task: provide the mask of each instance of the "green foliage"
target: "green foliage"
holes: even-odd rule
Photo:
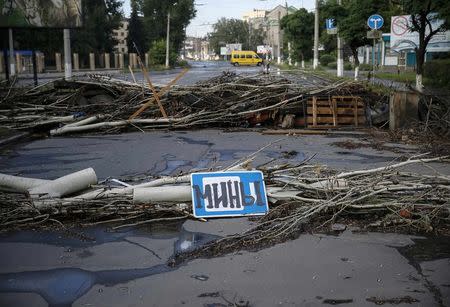
[[[287,15],[282,18],[281,23],[281,28],[285,31],[286,39],[292,43],[292,47],[293,59],[299,61],[303,60],[307,60],[311,58],[313,54],[311,46],[313,46],[314,26],[314,14],[309,12],[305,9],[301,8],[293,14]]]
[[[352,70],[353,68],[352,64],[348,62],[345,62],[344,65],[344,70]]]
[[[432,37],[436,34],[447,29],[450,29],[450,6],[448,0],[429,0],[425,1],[411,0],[403,0],[402,2],[405,12],[411,15],[411,19],[412,23],[411,30],[419,33],[419,45],[416,51],[417,74],[421,74],[423,73],[426,50],[428,44]],[[440,19],[445,22],[440,27],[433,29],[431,21],[435,20]]]
[[[440,86],[450,88],[450,74],[448,73],[450,70],[450,59],[440,59],[436,60],[433,60],[425,63],[424,68],[424,75],[426,78],[426,83],[435,86]]]
[[[374,13],[380,13],[384,18],[385,22],[382,30],[389,33],[391,16],[398,14],[399,10],[398,6],[393,4],[392,0],[352,0],[342,1],[342,5],[338,5],[337,0],[323,0],[320,6],[320,14],[321,24],[324,24],[326,18],[335,18],[339,32],[345,43],[351,49],[356,65],[360,64],[357,57],[357,48],[370,43],[366,37],[368,29],[367,24],[367,18]],[[336,35],[327,35],[324,30],[321,36],[321,41],[325,46],[325,50],[334,49],[336,45],[334,40]]]
[[[171,45],[175,51],[180,50],[185,37],[185,29],[196,14],[194,0],[167,0],[163,1],[157,0],[139,0],[138,4],[144,15],[144,27],[146,35],[146,41],[145,45],[151,46],[163,39],[166,39],[167,29],[167,20],[168,14],[170,11],[170,41]]]
[[[82,54],[86,54],[90,52],[111,52],[116,42],[112,36],[113,32],[119,25],[122,15],[121,9],[122,1],[118,0],[92,0],[88,1],[83,1],[83,8],[84,16],[82,28],[71,30],[71,35],[72,51]],[[63,52],[63,31],[60,29],[14,29],[15,48],[19,49],[38,50],[44,53],[50,57],[56,52]],[[6,47],[7,40],[1,45]],[[6,35],[7,39],[7,31],[3,30]]]
[[[112,52],[116,42],[113,37],[113,30],[119,27],[122,16],[121,5],[122,7],[122,1],[116,0],[92,0],[90,1],[83,1],[84,24],[82,28],[72,30],[72,46],[73,52],[77,52],[81,54],[85,54],[91,52]]]
[[[145,41],[145,35],[143,25],[143,18],[139,16],[139,6],[136,0],[131,0],[131,12],[129,22],[129,31],[127,41],[128,48],[129,52],[135,52],[135,45],[141,54],[147,51],[147,47]]]
[[[359,64],[359,70],[362,71],[371,71],[372,69],[372,65],[370,64]]]
[[[189,61],[183,60],[178,60],[176,64],[177,66],[185,68],[188,67],[190,67],[189,63],[187,62]]]
[[[327,67],[331,69],[337,69],[337,62],[331,62],[327,64]]]
[[[325,55],[320,56],[319,60],[321,65],[324,66],[328,66],[328,64],[336,60],[336,57],[333,56],[328,54],[323,54]]]
[[[160,40],[153,43],[152,46],[149,51],[149,57],[150,65],[154,66],[157,65],[161,65],[165,64],[166,54],[166,41],[164,40]],[[172,66],[177,60],[177,52],[174,51],[174,48],[170,48],[169,58],[169,62]]]
[[[220,48],[230,43],[241,43],[243,50],[256,50],[257,45],[262,45],[264,40],[264,33],[263,29],[250,29],[249,24],[243,20],[222,18],[213,26],[213,32],[209,34],[210,48],[218,54],[220,52]]]

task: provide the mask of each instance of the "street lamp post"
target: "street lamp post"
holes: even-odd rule
[[[319,0],[316,0],[315,3],[315,19],[314,38],[314,51],[313,68],[316,69],[317,69],[319,60],[319,49],[318,51],[319,43]]]
[[[169,46],[170,30],[170,9],[169,9],[167,17],[167,28],[166,45],[166,56],[165,67],[168,68],[169,68],[169,50],[170,44]]]
[[[16,74],[15,67],[16,69],[14,53],[13,38],[13,32],[11,28],[9,30],[8,28],[9,40],[9,59],[10,69],[9,67],[10,76],[15,76]]]
[[[337,76],[339,77],[343,77],[344,73],[344,68],[343,53],[343,49],[342,47],[343,43],[339,33],[339,29],[338,28],[337,39],[338,58],[337,61]],[[338,0],[338,4],[341,5],[342,5],[342,1],[340,0]]]

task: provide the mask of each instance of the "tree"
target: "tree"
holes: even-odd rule
[[[83,14],[84,12],[83,25],[81,28],[73,29],[71,31],[72,51],[82,54],[86,54],[90,52],[111,52],[116,43],[113,37],[113,30],[118,28],[122,17],[121,6],[122,4],[120,0],[91,0],[89,1],[83,1]],[[55,29],[24,29],[14,29],[15,47],[19,49],[38,50],[47,55],[52,55],[56,52],[63,52],[63,31]],[[47,56],[46,59],[52,59],[54,56]]]
[[[143,18],[139,15],[140,11],[139,5],[136,0],[131,0],[131,12],[129,21],[128,38],[127,43],[129,52],[132,52],[135,48],[135,44],[139,52],[145,52],[147,49],[144,30],[143,25]]]
[[[168,14],[170,11],[170,44],[175,51],[179,51],[180,50],[185,39],[185,29],[196,14],[194,0],[168,0],[164,1],[156,0],[140,0],[140,4],[144,15],[144,26],[146,34],[146,47],[150,48],[157,42],[166,39],[167,29],[167,20]]]
[[[293,14],[287,15],[282,18],[281,22],[281,26],[284,31],[287,41],[292,41],[292,46],[293,58],[301,60],[302,64],[302,67],[304,67],[304,61],[310,59],[313,53],[311,46],[313,46],[314,26],[314,13],[310,12],[303,8],[301,8]]]
[[[427,46],[433,36],[440,32],[450,29],[450,3],[446,0],[403,0],[401,3],[403,4],[403,8],[406,13],[411,15],[411,23],[410,30],[419,34],[419,46],[415,47],[416,57],[416,87],[419,91],[423,89],[422,79],[423,77],[423,70]],[[442,21],[439,26],[438,20]]]
[[[329,0],[321,4],[320,12],[322,21],[324,22],[325,18],[335,18],[339,33],[344,42],[350,49],[354,60],[355,70],[355,79],[358,75],[359,67],[359,61],[357,51],[359,47],[370,44],[370,42],[367,38],[367,33],[368,29],[367,24],[367,20],[369,16],[375,13],[379,13],[384,17],[385,23],[382,29],[390,29],[390,17],[398,12],[398,8],[394,6],[391,0],[346,0],[342,1],[342,5],[338,4],[337,0]]]
[[[153,65],[162,65],[165,63],[166,51],[166,41],[164,40],[160,40],[152,44],[152,46],[149,51],[150,57],[150,64]],[[177,59],[177,52],[174,51],[174,48],[169,49],[171,50],[169,56],[169,61],[170,63],[174,63]]]
[[[122,1],[116,0],[92,0],[88,1],[83,1],[83,10],[85,17],[83,27],[72,31],[73,51],[84,54],[91,52],[112,52],[114,47],[117,43],[113,37],[113,30],[118,28],[123,17],[121,9]]]
[[[264,35],[264,31],[260,28],[251,28],[248,22],[237,19],[233,19],[221,18],[213,27],[213,31],[209,35],[210,48],[213,49],[215,53],[220,53],[220,47],[230,43],[241,43],[243,50],[256,50],[256,45],[263,45]]]

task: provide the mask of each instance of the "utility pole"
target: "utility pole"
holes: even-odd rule
[[[337,46],[338,52],[337,57],[338,55],[337,62],[337,76],[339,77],[343,77],[344,73],[344,69],[343,52],[343,43],[341,38],[339,32],[340,29],[338,27],[337,40]],[[342,0],[338,0],[338,4],[341,5],[342,5]]]
[[[281,13],[279,10],[278,15],[278,35],[277,52],[277,56],[278,56],[277,60],[277,64],[280,65],[281,63],[281,30],[281,26],[280,22],[281,18]]]
[[[319,61],[319,14],[319,0],[315,0],[315,19],[314,38],[314,51],[313,68],[316,69],[317,69]]]
[[[15,64],[14,50],[13,41],[13,32],[11,28],[8,30],[9,34],[9,49],[10,67],[10,76],[14,76],[16,75]]]
[[[72,77],[72,69],[71,52],[70,33],[70,29],[65,29],[63,30],[64,42],[64,59],[65,75],[65,79],[69,81]]]
[[[170,29],[170,9],[169,9],[167,17],[167,28],[166,45],[166,56],[165,67],[168,68],[169,68],[169,47]]]
[[[248,50],[252,49],[251,48],[251,21],[249,17],[248,22]]]
[[[288,41],[288,65],[290,66],[292,65],[291,50],[291,43],[292,42]],[[287,1],[285,2],[286,8],[286,14],[288,17],[289,13],[289,9]]]

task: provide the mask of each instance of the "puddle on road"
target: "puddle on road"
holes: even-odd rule
[[[429,261],[446,258],[450,258],[450,237],[423,238],[413,238],[415,245],[409,245],[401,247],[397,247],[397,249],[404,257],[408,259],[409,263],[417,269],[420,262]]]
[[[70,306],[79,298],[85,294],[96,284],[108,287],[138,279],[172,271],[178,269],[170,267],[165,264],[168,259],[162,259],[155,254],[160,259],[162,263],[146,268],[109,270],[91,271],[74,267],[14,273],[0,274],[0,293],[36,293],[42,296],[50,306]],[[186,231],[179,222],[170,226],[153,227],[151,232],[140,229],[133,229],[121,232],[110,232],[101,227],[83,229],[81,236],[76,237],[60,232],[43,232],[23,231],[11,234],[5,234],[0,237],[0,243],[31,243],[45,245],[65,247],[82,259],[95,255],[85,248],[112,242],[125,242],[139,246],[148,250],[147,248],[127,239],[129,237],[143,237],[162,240],[177,239],[173,245],[172,255],[180,252],[189,251],[218,238],[218,236],[203,233]]]
[[[198,169],[204,169],[212,166],[219,162],[235,161],[250,155],[255,152],[252,150],[231,150],[223,149],[219,150],[209,149],[203,157],[203,158],[196,161],[184,160],[177,159],[176,155],[170,154],[165,154],[162,156],[164,165],[162,170],[159,163],[156,163],[151,171],[157,175],[169,176],[178,175],[181,171],[183,173]],[[289,155],[285,152],[271,151],[264,151],[257,157],[260,163],[264,163],[271,159],[278,159],[281,161],[288,161],[292,163],[298,163],[305,160],[305,154],[301,153],[297,153]],[[258,163],[255,163],[256,167]]]
[[[354,156],[371,161],[372,162],[388,162],[393,161],[397,158],[396,157],[390,156],[384,156],[376,155],[364,154],[353,151],[338,151],[334,154],[341,155],[350,156]]]
[[[207,140],[195,140],[191,138],[185,137],[181,137],[179,136],[176,138],[188,144],[195,145],[201,145],[210,146],[208,147],[215,145],[215,144],[210,142]]]

